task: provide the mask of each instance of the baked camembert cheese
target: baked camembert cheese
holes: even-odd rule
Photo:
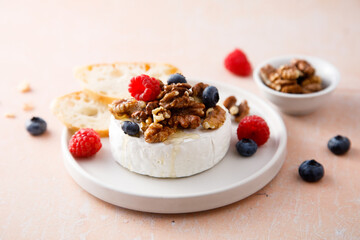
[[[173,178],[190,176],[209,169],[218,163],[226,154],[230,145],[231,133],[231,122],[230,115],[218,104],[219,96],[216,88],[203,83],[198,83],[193,86],[185,82],[169,84],[164,84],[158,79],[160,88],[160,92],[154,99],[146,101],[134,98],[125,98],[114,101],[109,107],[112,116],[110,122],[109,131],[110,145],[113,156],[118,163],[129,170],[140,174],[163,178]]]

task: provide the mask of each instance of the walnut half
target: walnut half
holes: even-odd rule
[[[133,98],[128,98],[130,99],[120,99],[113,102],[109,107],[110,112],[113,114],[116,119],[120,119],[125,116],[126,117],[128,117],[132,115],[137,112],[142,111],[146,108],[146,103],[142,101],[137,101],[137,100]],[[142,114],[138,113],[134,115],[134,117],[139,116]]]
[[[176,132],[176,128],[171,128],[163,125],[159,123],[151,123],[144,133],[144,138],[146,142],[151,143],[163,142],[171,135]]]
[[[226,112],[218,105],[217,105],[213,108],[209,108],[206,113],[206,116],[203,122],[202,123],[203,128],[206,129],[216,129],[222,126],[224,123],[226,119]]]
[[[299,70],[300,70],[305,77],[310,77],[314,75],[315,73],[315,69],[306,61],[305,60],[293,59],[291,62],[291,64],[297,68]]]
[[[186,129],[187,128],[195,129],[196,128],[201,125],[200,124],[201,120],[199,116],[193,115],[173,115],[167,122],[168,125],[174,128],[175,127],[181,126],[181,127]]]

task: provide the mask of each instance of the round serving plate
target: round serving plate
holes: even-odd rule
[[[61,140],[65,166],[72,178],[86,191],[98,198],[115,205],[126,208],[141,211],[159,213],[184,213],[208,210],[230,204],[245,198],[261,189],[274,178],[279,171],[285,159],[287,138],[285,125],[277,112],[268,104],[254,95],[236,87],[218,82],[211,82],[207,80],[205,82],[218,88],[220,95],[220,104],[227,96],[234,95],[239,101],[246,99],[250,107],[250,114],[262,116],[268,124],[271,132],[268,142],[259,148],[257,152],[251,157],[241,157],[236,151],[235,145],[237,141],[236,131],[237,123],[232,122],[232,137],[230,147],[226,155],[220,163],[208,170],[193,176],[173,179],[169,178],[164,179],[145,176],[131,172],[116,163],[112,156],[108,138],[102,138],[103,147],[95,156],[85,159],[75,159],[68,150],[68,144],[71,134],[68,130],[64,128]]]

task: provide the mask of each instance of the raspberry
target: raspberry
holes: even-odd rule
[[[134,77],[130,80],[129,88],[128,89],[132,97],[134,97],[136,100],[149,101],[155,100],[161,90],[160,86],[160,82],[157,79],[144,74]]]
[[[237,49],[236,49],[228,55],[225,59],[224,63],[226,68],[231,72],[237,75],[246,77],[247,76],[251,74],[252,68],[246,56],[241,50]]]
[[[254,115],[250,116],[247,116],[242,119],[239,124],[237,130],[237,135],[239,140],[246,138],[251,139],[256,142],[257,145],[260,146],[266,143],[270,135],[270,131],[268,126],[264,119],[258,116]]]
[[[69,150],[71,154],[75,157],[89,157],[93,155],[99,151],[102,146],[99,134],[92,129],[90,128],[83,128],[79,130],[71,137],[69,144]]]

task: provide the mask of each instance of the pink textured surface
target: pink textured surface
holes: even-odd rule
[[[342,1],[271,1],[70,1],[0,1],[0,85],[0,130],[2,138],[0,145],[0,239],[248,239],[360,239],[360,136],[360,87],[359,83],[360,35],[360,1]],[[225,82],[236,85],[256,94],[260,94],[251,78],[239,78],[227,72],[223,65],[223,58],[236,47],[244,49],[254,66],[267,58],[279,55],[296,53],[312,55],[326,59],[337,66],[342,76],[342,81],[327,105],[313,114],[301,117],[283,116],[288,132],[288,156],[278,176],[259,192],[246,199],[225,207],[200,213],[173,215],[163,215],[135,212],[110,205],[93,197],[79,187],[70,177],[63,166],[60,145],[60,137],[62,126],[49,111],[49,103],[55,97],[79,89],[81,85],[72,78],[72,68],[77,65],[103,62],[124,61],[152,61],[169,62],[179,67],[186,76]],[[320,182],[313,184],[306,183],[300,180],[297,173],[298,166],[303,160],[315,158],[325,166],[326,175]],[[352,150],[341,158],[332,154],[326,148],[327,140],[338,133],[348,136],[352,142]],[[42,137],[32,138],[24,129],[24,121],[34,115],[42,116],[48,123],[48,132]],[[20,94],[15,87],[23,80],[29,81],[33,89],[30,93]],[[28,113],[22,110],[23,103],[32,103],[36,108]],[[15,119],[6,119],[4,114],[10,112],[17,114]]]

